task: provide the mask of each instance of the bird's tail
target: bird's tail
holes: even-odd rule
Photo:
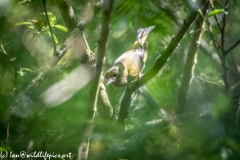
[[[137,34],[138,32],[137,37],[137,38],[135,42],[132,47],[132,49],[135,49],[140,46],[143,46],[146,40],[146,39],[151,31],[156,27],[154,26],[150,26],[150,27],[143,29],[142,28],[138,29]]]

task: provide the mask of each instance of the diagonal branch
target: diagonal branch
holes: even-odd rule
[[[232,45],[229,49],[224,52],[226,54],[223,56],[228,56],[226,55],[230,52],[240,44],[240,38],[236,43]]]
[[[121,102],[120,112],[119,115],[118,122],[122,124],[123,124],[128,114],[128,109],[131,103],[131,97],[134,91],[140,87],[145,84],[155,76],[159,71],[166,63],[168,59],[181,41],[188,30],[193,21],[195,20],[198,14],[198,12],[196,11],[192,11],[189,15],[183,22],[177,34],[172,39],[170,43],[164,52],[158,57],[157,58],[152,68],[145,74],[143,76],[140,81],[136,81],[130,84],[130,85],[126,90],[123,98]]]

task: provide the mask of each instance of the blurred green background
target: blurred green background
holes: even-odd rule
[[[193,35],[193,24],[162,70],[143,87],[134,94],[128,117],[125,123],[126,131],[114,130],[107,130],[108,126],[113,126],[117,127],[118,123],[114,121],[106,121],[97,113],[94,121],[95,127],[91,137],[89,152],[89,159],[129,160],[148,159],[154,160],[158,159],[215,160],[240,159],[239,100],[240,96],[238,88],[234,93],[226,93],[222,77],[221,63],[209,31],[205,23],[203,35],[199,46],[187,97],[187,109],[185,114],[180,115],[176,113],[176,109],[179,104],[177,99],[183,71],[190,42]],[[45,151],[62,154],[72,152],[72,159],[77,159],[78,149],[82,139],[83,129],[85,124],[89,97],[94,95],[89,94],[92,69],[81,63],[84,47],[80,42],[75,42],[73,47],[52,70],[38,87],[30,94],[25,95],[24,91],[29,84],[48,63],[53,53],[53,45],[46,22],[42,1],[38,0],[29,1],[11,0],[0,0],[0,7],[0,139],[0,151],[12,151],[16,153],[23,151]],[[111,17],[110,30],[107,43],[105,62],[103,70],[104,74],[121,54],[130,49],[136,38],[138,29],[155,26],[148,38],[149,50],[148,57],[143,73],[147,72],[153,65],[156,59],[167,47],[173,36],[175,36],[183,21],[192,10],[198,10],[201,6],[198,0],[179,1],[169,0],[115,0]],[[101,10],[94,5],[98,1],[72,0],[68,4],[73,7],[76,18],[88,22],[83,32],[92,51],[96,54],[99,40],[102,18]],[[225,42],[225,48],[227,49],[237,42],[240,34],[239,0],[229,1],[229,7],[226,15]],[[51,13],[50,17],[52,21],[57,49],[59,49],[67,38],[70,32],[65,30],[66,25],[59,11],[59,6],[57,0],[47,0],[47,11]],[[236,46],[225,58],[228,69],[228,79],[231,87],[238,83],[240,79],[240,47]],[[121,99],[125,88],[116,88],[110,85],[107,90],[110,101],[118,115]],[[214,38],[220,46],[221,34],[213,16],[209,20]],[[215,9],[224,9],[225,0],[214,0]],[[14,113],[6,123],[5,119],[9,107],[16,107]],[[224,12],[216,15],[221,26]],[[208,12],[212,11],[210,6]],[[8,130],[10,135],[6,136]]]

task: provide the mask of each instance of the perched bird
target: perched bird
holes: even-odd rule
[[[152,26],[145,29],[140,28],[137,32],[137,38],[135,42],[130,50],[124,53],[118,58],[115,61],[112,67],[107,71],[106,76],[106,80],[107,80],[106,84],[112,84],[116,86],[121,87],[125,86],[135,79],[136,77],[140,78],[142,70],[143,70],[145,62],[146,62],[148,50],[148,43],[146,39],[149,34],[155,27],[156,26]]]

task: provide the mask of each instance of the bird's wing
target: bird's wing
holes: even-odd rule
[[[127,69],[128,75],[132,76],[136,76],[141,72],[144,65],[144,60],[143,62],[144,56],[143,50],[139,50],[137,49],[135,50],[131,50],[126,52],[118,58],[115,62],[115,64],[120,63],[122,63],[125,68]]]

